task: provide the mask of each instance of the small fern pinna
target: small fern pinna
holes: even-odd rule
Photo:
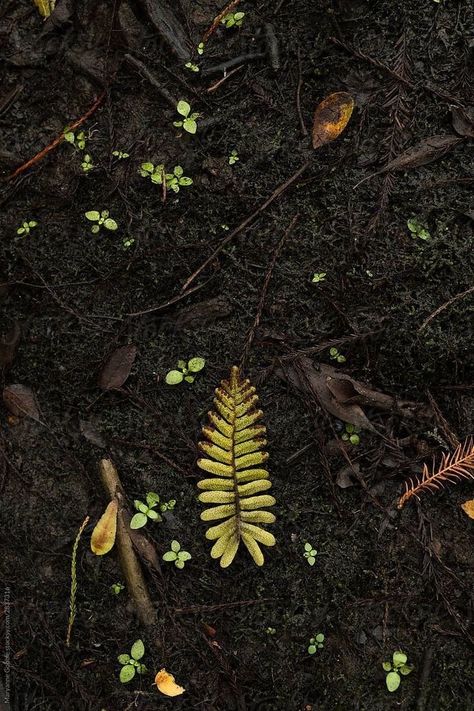
[[[198,488],[203,490],[198,499],[203,503],[217,505],[202,512],[201,519],[205,521],[226,520],[208,529],[206,538],[215,542],[211,550],[211,557],[220,559],[221,568],[228,567],[232,563],[242,540],[258,567],[264,564],[264,558],[260,545],[273,546],[276,542],[273,535],[257,524],[275,522],[275,515],[263,509],[277,503],[272,495],[260,493],[271,488],[268,471],[260,467],[268,458],[268,453],[262,450],[268,441],[264,437],[266,429],[259,421],[263,415],[262,411],[256,408],[258,397],[249,381],[240,379],[239,367],[233,366],[228,380],[221,381],[221,386],[215,390],[215,410],[208,413],[210,424],[202,429],[206,441],[199,442],[199,447],[205,457],[198,460],[197,465],[203,470],[216,476],[199,481]]]

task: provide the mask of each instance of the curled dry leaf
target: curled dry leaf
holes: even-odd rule
[[[453,106],[451,108],[453,128],[460,136],[474,138],[474,107],[465,108]]]
[[[316,108],[313,121],[312,134],[312,143],[314,150],[325,144],[334,140],[343,132],[352,114],[354,107],[354,101],[351,95],[345,92],[336,92],[325,98]]]
[[[104,513],[99,520],[92,533],[91,540],[91,550],[96,555],[104,555],[110,551],[115,543],[117,524],[118,501],[114,498],[108,505]]]
[[[377,174],[388,172],[406,170],[428,164],[444,156],[453,148],[460,143],[463,139],[456,135],[436,135],[425,139],[400,155],[391,161],[380,171]]]
[[[466,513],[469,518],[474,519],[474,499],[470,499],[472,500],[468,500],[461,504],[461,507],[465,513]]]
[[[156,674],[155,679],[155,683],[160,692],[167,696],[174,697],[182,694],[186,691],[184,688],[176,684],[174,676],[170,674],[163,668]]]
[[[131,369],[135,360],[138,348],[134,345],[125,345],[115,350],[110,357],[104,367],[100,375],[98,384],[101,389],[108,390],[119,389],[126,381],[130,374]]]
[[[28,416],[36,420],[40,420],[40,412],[36,397],[32,390],[28,387],[20,384],[12,384],[5,387],[3,391],[3,401],[10,413],[18,417]]]

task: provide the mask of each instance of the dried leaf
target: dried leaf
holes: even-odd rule
[[[21,335],[21,330],[19,324],[15,321],[11,328],[0,340],[0,368],[9,368],[13,362],[17,347],[19,343]]]
[[[84,438],[100,448],[104,448],[107,446],[105,440],[100,432],[91,421],[83,420],[79,420],[80,431]]]
[[[155,683],[160,692],[167,696],[172,697],[180,695],[186,692],[184,688],[176,684],[174,676],[170,674],[163,668],[156,674],[155,679]]]
[[[47,18],[49,17],[55,8],[56,0],[33,0],[33,1],[39,12],[42,17]]]
[[[144,563],[161,575],[161,568],[158,555],[155,547],[151,541],[139,530],[130,528],[130,516],[125,516],[128,525],[127,527],[128,533],[135,549]]]
[[[469,518],[474,519],[474,499],[473,499],[465,501],[462,505],[461,503],[461,508],[462,508]]]
[[[451,108],[453,128],[460,136],[474,138],[474,107],[465,108],[452,106]]]
[[[441,158],[464,139],[454,135],[436,135],[425,139],[413,147],[409,149],[391,161],[381,170],[377,174],[388,172],[406,170],[428,164],[436,160]]]
[[[354,101],[351,95],[345,92],[336,92],[325,98],[316,108],[313,121],[312,136],[312,144],[314,149],[318,148],[325,144],[334,140],[343,132],[352,114],[354,107]]]
[[[132,367],[136,357],[137,349],[136,345],[126,345],[115,350],[105,365],[99,377],[99,387],[104,390],[120,389],[129,376]]]
[[[118,501],[114,498],[107,506],[105,511],[94,528],[91,538],[91,550],[96,555],[103,555],[109,552],[112,548],[115,542],[117,523]]]
[[[28,387],[20,384],[12,384],[5,387],[3,391],[3,401],[8,410],[14,415],[20,417],[27,416],[36,420],[40,420],[40,412],[36,397],[32,390]]]
[[[336,483],[339,487],[343,489],[348,488],[354,486],[354,471],[358,474],[360,474],[360,466],[358,463],[354,463],[352,466],[346,465],[340,469],[336,477]]]

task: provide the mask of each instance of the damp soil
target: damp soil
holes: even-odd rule
[[[245,19],[239,30],[217,27],[200,57],[192,52],[223,6],[206,0],[169,3],[58,0],[56,13],[44,23],[30,0],[4,0],[0,9],[0,169],[2,385],[21,384],[35,393],[39,414],[33,418],[2,410],[1,485],[2,642],[6,653],[2,679],[11,710],[144,710],[166,706],[182,709],[279,711],[468,710],[474,706],[472,649],[473,525],[459,506],[473,494],[468,481],[396,508],[405,480],[473,432],[472,385],[472,227],[472,155],[469,136],[429,163],[377,175],[390,161],[432,135],[453,135],[453,106],[467,111],[472,100],[473,18],[470,2],[312,1],[240,3]],[[268,432],[278,542],[258,569],[243,550],[227,571],[210,558],[196,493],[197,440],[216,386],[243,357],[245,373],[257,386]],[[161,576],[145,568],[146,583],[157,612],[156,625],[139,623],[126,590],[114,596],[109,587],[123,579],[115,553],[96,558],[89,550],[90,533],[107,502],[96,470],[102,456],[114,460],[130,504],[149,490],[178,503],[161,523],[149,523],[145,532],[161,557],[175,538],[193,555],[182,571],[164,562]],[[374,431],[361,430],[360,444],[340,447],[344,424],[284,375],[304,354],[316,368],[327,363],[378,391],[419,404],[422,415],[363,407]],[[350,93],[357,104],[349,125],[337,140],[312,152],[309,135],[315,104],[336,90]],[[110,355],[124,344],[137,346],[129,378],[117,391],[99,388],[100,376]],[[8,177],[89,110],[101,98],[82,127],[88,145],[82,152],[64,141],[15,178]],[[142,162],[181,167],[194,184],[166,193],[138,173]],[[145,642],[148,674],[122,686],[117,659],[139,637]],[[69,649],[66,645],[72,543],[86,514],[91,517],[77,552],[77,613]],[[393,695],[387,692],[382,664],[401,648],[415,667]],[[166,386],[165,375],[179,360],[204,356],[206,365],[193,384]],[[308,168],[218,252],[183,291],[183,286],[231,233],[308,160]],[[200,115],[195,137],[173,126],[178,99],[186,99]],[[162,666],[175,675],[186,694],[167,700],[151,683]],[[119,229],[93,234],[84,213],[108,209]],[[174,19],[171,31],[158,32],[156,9],[165,6]],[[184,69],[177,30],[201,72]],[[306,653],[310,638],[321,631],[325,646],[312,656]],[[429,233],[429,240],[413,236],[406,223],[415,218]],[[308,540],[318,550],[314,567],[302,556]],[[16,234],[24,220],[38,222],[28,234]],[[83,173],[84,152],[90,154],[94,169]],[[339,364],[330,358],[331,346],[347,359]],[[277,255],[277,244],[297,216]],[[324,280],[313,284],[313,274],[325,272]],[[225,73],[218,65],[237,59]],[[228,165],[233,149],[240,160]],[[261,304],[266,274],[271,277]]]

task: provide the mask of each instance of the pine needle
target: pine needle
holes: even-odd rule
[[[71,569],[71,579],[70,598],[69,611],[70,609],[66,641],[66,646],[69,648],[72,629],[77,611],[76,603],[77,583],[77,572],[76,568],[77,552],[81,536],[89,520],[89,516],[86,516],[79,530],[74,543],[72,552]]]
[[[449,483],[456,483],[464,479],[474,479],[474,440],[470,436],[464,443],[459,445],[452,453],[443,454],[437,468],[434,461],[431,472],[427,464],[424,464],[422,475],[420,480],[410,478],[405,484],[406,489],[404,494],[399,499],[397,507],[400,510],[412,496],[419,498],[419,494],[423,493],[426,491],[433,493],[442,488]]]

